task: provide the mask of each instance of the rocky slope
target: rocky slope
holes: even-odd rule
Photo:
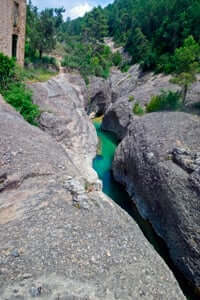
[[[195,286],[200,287],[200,221],[200,208],[199,204],[200,190],[200,141],[199,137],[200,131],[200,118],[193,115],[180,112],[167,112],[163,113],[154,113],[132,120],[128,133],[119,146],[115,158],[113,165],[113,169],[114,175],[117,180],[125,185],[127,190],[132,197],[140,212],[145,218],[149,219],[157,233],[164,239],[170,251],[171,256],[177,266],[184,274],[186,278],[192,282]]]
[[[120,140],[124,137],[127,132],[128,127],[133,116],[132,110],[134,103],[138,102],[141,106],[145,106],[151,99],[152,96],[160,94],[161,90],[169,91],[167,90],[176,91],[180,90],[180,87],[174,84],[170,83],[171,76],[167,76],[160,74],[156,75],[152,73],[142,73],[138,65],[134,65],[129,69],[128,73],[122,73],[118,70],[114,69],[111,74],[110,81],[112,92],[112,101],[106,109],[102,126],[104,130],[107,130],[115,133]],[[200,92],[200,76],[197,77],[197,82],[193,84],[188,94],[187,99],[188,106],[190,106],[198,102],[199,102]],[[134,101],[130,103],[129,99],[130,95],[134,97]]]
[[[101,192],[99,182],[91,167],[91,161],[95,153],[97,138],[94,130],[84,110],[87,94],[83,82],[77,77],[62,74],[48,82],[32,85],[35,103],[39,104],[43,112],[39,121],[40,128],[32,127],[24,121],[21,116],[17,113],[0,98],[0,296],[1,300],[25,299],[73,300],[94,299],[128,299],[185,299],[172,273],[145,238],[134,221],[123,211]]]

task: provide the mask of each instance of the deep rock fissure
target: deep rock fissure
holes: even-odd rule
[[[155,231],[149,221],[145,220],[139,213],[137,208],[126,191],[124,187],[115,181],[112,174],[111,167],[115,152],[116,148],[119,143],[117,139],[114,134],[108,132],[103,130],[101,126],[101,121],[97,121],[93,121],[100,141],[101,147],[100,151],[98,148],[98,153],[93,162],[93,166],[103,184],[103,192],[108,195],[108,196],[131,216],[136,222],[138,224],[144,235],[147,239],[153,246],[158,253],[164,260],[171,270],[175,276],[181,288],[187,299],[192,300],[198,300],[200,295],[196,295],[195,289],[177,268],[172,261],[169,254],[169,251],[163,239],[157,235]],[[116,145],[113,149],[105,151],[102,150],[104,141],[104,137],[109,140],[110,139]],[[104,159],[105,163],[106,166],[104,166]],[[105,156],[110,156],[109,158]]]

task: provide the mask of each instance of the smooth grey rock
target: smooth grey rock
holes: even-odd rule
[[[83,175],[87,174],[89,182],[97,182],[97,177],[92,168],[88,168],[96,154],[96,149],[98,141],[95,129],[86,113],[85,108],[86,87],[84,84],[82,79],[77,74],[61,74],[46,82],[30,84],[30,86],[33,91],[33,97],[34,101],[40,108],[42,112],[39,122],[41,129],[53,137],[55,141],[61,144],[73,163],[75,168]]]
[[[109,131],[115,134],[119,140],[122,140],[125,136],[127,132],[129,126],[134,116],[135,117],[132,112],[133,104],[129,102],[127,98],[125,97],[126,98],[121,98],[117,101],[109,106],[107,110],[103,119],[102,125],[102,129],[106,131]]]
[[[28,124],[20,117],[7,107],[5,111],[0,110],[0,165],[6,168],[8,176],[4,188],[0,193],[0,261],[7,261],[0,278],[0,291],[2,299],[12,299],[14,289],[27,300],[31,300],[30,289],[42,287],[41,295],[38,297],[43,300],[69,297],[77,299],[113,300],[118,299],[128,300],[137,299],[178,299],[185,299],[173,275],[164,262],[145,238],[133,219],[128,215],[100,191],[93,190],[89,191],[84,185],[84,177],[79,170],[79,164],[75,165],[76,159],[72,160],[63,147],[63,143],[58,141],[50,134]],[[87,203],[90,209],[81,209],[73,205],[73,190],[80,196],[87,196]],[[9,255],[13,245],[23,253],[18,260]],[[10,156],[10,152],[19,152],[20,155]],[[30,278],[23,274],[31,274]],[[88,163],[87,168],[92,168]],[[78,153],[74,150],[74,156]],[[61,100],[58,96],[57,101]]]
[[[158,234],[163,238],[169,248],[171,257],[176,265],[193,284],[200,288],[200,207],[199,203],[200,195],[200,173],[198,168],[194,169],[191,167],[193,163],[191,156],[191,152],[196,157],[195,153],[198,153],[200,149],[200,119],[196,116],[179,112],[166,113],[152,113],[136,120],[129,127],[129,132],[118,147],[113,165],[113,170],[115,178],[124,185],[136,204],[141,214],[149,220]],[[176,162],[174,162],[174,154],[176,158]],[[179,159],[184,156],[185,159]]]
[[[112,98],[112,92],[110,80],[106,80],[102,78],[98,77],[92,76],[90,78],[90,82],[88,87],[89,101],[88,108],[87,110],[89,114],[94,113],[97,115],[103,115],[111,102]]]

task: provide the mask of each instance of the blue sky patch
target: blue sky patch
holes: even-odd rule
[[[87,12],[91,10],[94,7],[100,5],[103,7],[114,1],[112,0],[63,0],[32,0],[33,5],[36,5],[39,9],[50,8],[58,8],[63,6],[66,10],[65,17],[69,17],[72,19],[82,16]]]

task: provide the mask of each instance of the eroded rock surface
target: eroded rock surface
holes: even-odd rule
[[[110,104],[112,100],[112,95],[111,84],[110,80],[106,80],[102,78],[93,76],[90,77],[90,82],[88,88],[89,101],[88,105],[88,109],[87,109],[89,114],[94,113],[97,115],[103,115]]]
[[[88,180],[92,181],[96,181],[97,177],[95,172],[89,166],[90,166],[95,155],[98,141],[94,127],[90,121],[85,110],[87,94],[85,83],[78,75],[61,74],[47,82],[41,83],[35,83],[30,86],[33,91],[34,102],[39,106],[42,112],[39,122],[41,129],[51,135],[57,142],[61,144],[66,152],[82,174],[88,176]]]
[[[112,97],[114,102],[121,97],[126,96],[128,97],[131,92],[136,88],[139,80],[142,76],[142,72],[139,65],[133,65],[129,70],[127,73],[123,73],[119,70],[114,68],[111,73],[110,79],[111,83],[112,91],[113,96]]]
[[[127,132],[129,126],[133,118],[137,118],[137,117],[133,115],[132,110],[133,105],[131,102],[127,101],[127,97],[121,97],[119,100],[112,104],[110,106],[106,112],[105,116],[104,116],[102,124],[102,129],[106,130],[104,131],[109,131],[115,134],[119,140],[122,140],[125,136]]]
[[[145,238],[136,224],[130,217],[93,185],[88,180],[88,174],[81,171],[79,161],[76,156],[81,144],[80,132],[75,115],[76,110],[83,128],[88,128],[88,118],[84,120],[80,102],[75,103],[71,96],[76,94],[73,88],[69,89],[69,82],[66,82],[67,97],[61,88],[59,93],[60,80],[56,78],[48,83],[34,85],[35,92],[35,101],[47,112],[48,106],[53,119],[52,123],[47,120],[45,124],[40,120],[42,130],[26,123],[22,117],[0,99],[0,250],[0,300],[15,300],[47,299],[51,300],[120,299],[126,300],[139,299],[185,299],[172,273]],[[72,118],[64,123],[69,117],[67,113],[67,104],[71,109]],[[60,137],[59,131],[62,126],[62,132],[67,132],[65,139]],[[74,153],[73,157],[68,150],[70,139]],[[86,141],[86,136],[92,133],[88,129],[82,138]],[[83,161],[87,166],[84,170],[91,168],[88,161]],[[87,144],[81,151],[89,151]],[[70,126],[73,121],[76,126]],[[66,137],[69,141],[65,142]]]
[[[158,234],[162,236],[169,248],[171,256],[175,263],[188,279],[199,288],[200,286],[200,206],[199,202],[200,196],[200,168],[199,164],[200,140],[200,119],[196,116],[179,112],[152,113],[133,121],[129,127],[129,132],[118,147],[113,165],[114,176],[117,180],[125,185],[127,190],[132,197],[142,215],[150,220]]]
[[[145,107],[149,102],[153,96],[158,95],[163,91],[172,91],[174,92],[182,90],[178,85],[172,84],[170,81],[172,77],[169,74],[168,76],[161,74],[156,75],[150,72],[146,73],[142,73],[138,65],[136,65],[131,67],[128,73],[122,73],[118,70],[114,69],[111,74],[112,98],[112,101],[109,105],[105,113],[103,123],[103,128],[108,131],[114,132],[118,137],[121,140],[128,130],[128,127],[130,123],[130,119],[133,114],[133,107],[136,102]],[[195,104],[199,103],[200,95],[200,76],[197,76],[197,80],[191,87],[188,92],[187,99],[187,108],[191,109]],[[134,101],[130,101],[130,97],[134,97]],[[199,111],[194,109],[195,113]]]

